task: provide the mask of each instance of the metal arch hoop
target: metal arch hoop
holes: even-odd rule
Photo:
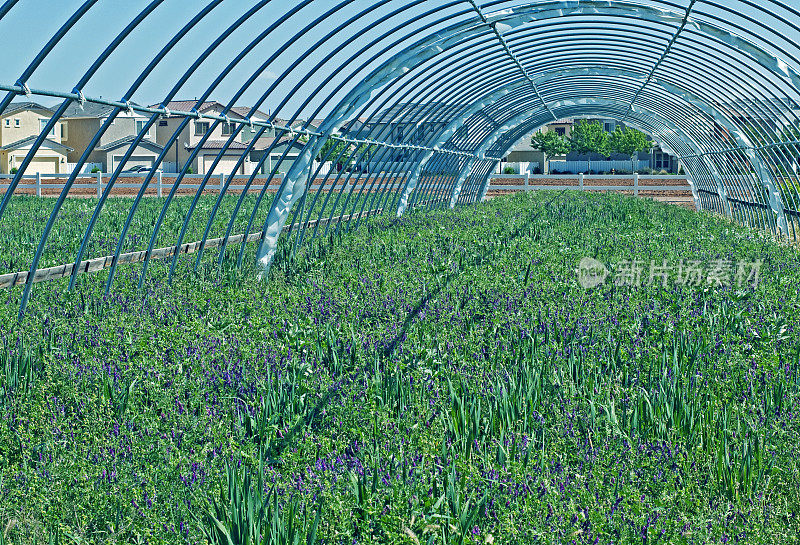
[[[592,13],[619,13],[643,15],[645,19],[661,22],[685,22],[685,16],[675,13],[670,14],[665,10],[640,10],[641,6],[620,2],[609,10],[602,9],[605,3],[601,2],[586,2],[587,5],[594,5]],[[780,63],[771,62],[774,58],[762,52],[740,38],[732,37],[720,32],[710,25],[704,24],[700,26],[705,30],[714,29],[714,36],[725,36],[725,41],[734,45],[739,49],[744,51],[760,63],[766,68],[783,67]],[[780,201],[780,195],[768,179],[762,177],[761,182],[770,190],[771,202],[775,214],[779,217],[783,215],[783,207]],[[379,77],[386,80],[391,69],[397,69],[398,65],[402,66],[401,59],[396,59],[395,66],[390,63],[375,72],[372,77]],[[784,69],[779,75],[785,76],[792,80],[797,82],[797,73],[790,69]],[[535,19],[542,19],[547,18],[547,10],[543,8],[535,13]],[[415,184],[414,181],[418,178],[421,168],[418,164],[412,175],[412,188]],[[450,32],[441,41],[452,41],[456,32]],[[417,44],[417,48],[425,51],[424,41]],[[508,19],[510,10],[505,10],[502,17]],[[404,209],[403,199],[398,210],[400,215]],[[584,11],[584,7],[573,9],[572,13]],[[563,6],[563,3],[552,2],[548,4]],[[426,163],[430,158],[430,154],[423,158]],[[785,226],[785,218],[778,223]],[[559,7],[558,16],[564,14]],[[520,25],[521,16],[515,22]],[[494,21],[495,25],[502,18],[499,18]],[[720,191],[720,195],[724,195],[724,188]],[[361,85],[369,81],[368,77]],[[404,192],[403,196],[407,198],[407,192]],[[758,158],[753,157],[757,163]],[[758,170],[763,172],[763,167]],[[727,125],[733,128],[732,124]]]
[[[654,112],[646,113],[661,125],[661,127],[644,123],[638,119],[626,122],[631,126],[639,129],[656,137],[661,138],[671,146],[682,142],[686,144],[693,140],[684,134],[678,126],[666,119],[660,117]],[[500,141],[505,134],[522,133],[528,134],[547,124],[539,120],[533,123],[520,123],[511,129],[500,130],[489,138],[483,146],[487,150]],[[507,140],[501,144],[502,154],[520,143],[526,136],[520,138]],[[690,187],[696,207],[700,204],[698,193],[694,183],[690,181]],[[458,186],[454,189],[451,208],[457,201],[462,187]],[[600,105],[615,104],[621,104],[621,101],[603,100],[598,99],[596,103]],[[680,139],[676,141],[667,131],[674,132]],[[559,104],[551,104],[551,109],[559,109]],[[590,108],[586,113],[590,115],[594,112]],[[676,154],[680,159],[682,155]],[[486,191],[481,191],[484,196]],[[485,183],[487,190],[489,185]]]
[[[494,158],[529,130],[555,117],[554,111],[576,114],[594,112],[623,119],[653,134],[678,154],[690,179],[696,206],[718,206],[730,216],[730,199],[737,201],[736,217],[775,230],[783,236],[789,235],[789,212],[796,238],[797,175],[786,174],[800,145],[772,126],[773,121],[797,131],[800,122],[795,111],[783,112],[772,100],[787,100],[795,106],[800,90],[799,60],[781,48],[767,26],[767,14],[800,31],[791,18],[800,12],[774,0],[741,14],[765,35],[724,20],[714,10],[703,12],[703,5],[734,12],[709,0],[692,0],[687,8],[679,8],[665,0],[642,2],[597,0],[528,2],[509,7],[512,0],[494,0],[481,6],[474,0],[451,0],[445,6],[457,23],[418,12],[425,0],[377,0],[373,6],[399,5],[381,20],[424,25],[423,38],[386,60],[380,56],[391,51],[392,43],[359,66],[378,60],[378,67],[354,86],[338,85],[345,96],[329,111],[319,129],[284,127],[274,123],[278,110],[260,130],[272,127],[296,144],[301,134],[308,136],[300,156],[283,180],[268,213],[258,257],[262,277],[267,275],[281,231],[295,204],[304,199],[295,214],[305,215],[306,192],[314,158],[329,137],[357,148],[353,155],[386,158],[396,149],[406,150],[408,158],[361,186],[351,207],[354,213],[363,193],[375,202],[396,203],[398,216],[412,206],[436,207],[481,199]],[[27,80],[55,46],[98,0],[87,0],[56,33],[14,85],[0,85],[7,93],[0,110],[21,93],[58,97],[65,100],[46,128],[54,125],[72,100],[112,105],[112,119],[125,109],[152,115],[146,127],[140,131],[108,185],[84,235],[70,282],[71,289],[95,222],[123,166],[159,115],[168,114],[167,102],[181,89],[183,78],[157,109],[131,106],[131,96],[150,72],[146,70],[119,103],[84,97],[83,81],[69,93],[29,89]],[[403,99],[424,102],[424,117],[443,119],[443,127],[420,146],[391,140],[389,126],[412,123],[399,106]],[[708,66],[719,54],[730,62],[720,70],[748,91],[742,92],[702,74],[690,85],[672,73],[687,54],[697,54],[697,66]],[[642,41],[605,36],[564,37],[564,29],[571,20],[607,17]],[[715,100],[719,93],[715,86],[732,97],[753,96],[763,101],[741,107],[756,120],[747,125]],[[62,202],[75,180],[74,172],[51,214],[29,272],[34,273]],[[344,60],[338,67],[352,69],[389,39],[389,31]],[[0,204],[0,219],[26,168],[48,131],[42,131]],[[204,178],[178,236],[176,247],[182,242],[202,189],[235,136],[231,136]],[[135,201],[123,229],[107,285],[110,289],[125,233],[152,176],[150,172]],[[354,193],[353,174],[327,173],[313,201],[329,179],[351,186],[343,205],[345,212]],[[320,87],[308,94],[304,104],[322,101],[315,114],[334,104],[340,95],[322,93]],[[140,284],[167,208],[177,186],[176,182],[153,230]],[[373,120],[353,134],[336,135],[338,128],[351,125],[360,112]],[[604,102],[598,94],[601,85],[584,80],[612,75],[626,81],[609,85]],[[475,78],[462,89],[442,77],[457,78],[459,65]],[[92,65],[92,73],[125,38],[124,31]],[[315,43],[332,45],[335,52],[345,50],[333,32]],[[126,29],[134,29],[161,0],[154,0]],[[573,54],[585,44],[597,46],[581,63]],[[187,78],[214,48],[213,44],[186,70]],[[232,68],[229,64],[207,89],[204,100]],[[29,273],[20,311],[24,312],[34,275]],[[0,7],[0,19],[18,4],[15,0],[7,0]],[[698,127],[680,120],[683,114],[703,117]],[[279,76],[304,76],[296,63]],[[750,165],[742,176],[726,158]],[[204,244],[221,199],[220,195],[202,239]],[[370,11],[361,6],[349,21],[357,21]],[[212,117],[215,126],[226,119],[232,100],[221,116]],[[335,63],[332,53],[316,65],[330,67]],[[703,134],[710,127],[722,127],[726,134]],[[447,164],[458,169],[446,175],[436,174]],[[599,65],[602,55],[615,64],[610,69]],[[480,57],[493,59],[494,65],[480,68]],[[104,124],[89,147],[96,146],[106,129]],[[181,111],[184,126],[197,115]],[[552,45],[546,55],[537,53],[544,42]],[[275,169],[259,195],[258,203],[275,175]],[[294,245],[300,244],[305,226],[302,222]],[[305,0],[295,8],[310,6],[317,0]],[[275,23],[279,26],[291,17],[288,12]],[[330,211],[331,219],[338,206],[342,191]],[[300,114],[299,108],[287,124],[291,126]],[[221,0],[206,5],[206,15]],[[547,82],[568,82],[562,89]],[[329,193],[318,216],[326,212]],[[252,87],[252,76],[240,92]],[[447,101],[462,101],[462,105],[448,106]],[[255,7],[239,20],[249,20]],[[560,70],[559,75],[545,75],[548,70]],[[745,66],[740,57],[759,67]],[[468,178],[471,191],[462,192]],[[299,83],[292,92],[304,93]],[[408,32],[392,44],[402,43]],[[276,85],[262,96],[265,101]],[[336,7],[354,2],[341,0]],[[176,34],[166,51],[179,39]],[[476,176],[486,181],[476,186]],[[250,147],[239,156],[239,165]]]
[[[454,121],[458,126],[476,113],[483,110],[487,105],[494,104],[509,94],[508,89],[502,89],[476,102]],[[417,179],[426,162],[434,155],[431,151],[420,161],[412,174],[412,181],[406,189],[401,200],[401,206],[398,210],[398,216],[402,215],[406,207],[408,197],[415,187]],[[639,76],[639,74],[629,73],[623,70],[614,71],[610,69],[594,68],[576,70],[573,74],[586,75],[618,75]],[[691,148],[694,153],[701,153],[702,147],[690,136],[681,130],[678,125],[664,120],[664,126],[681,136],[686,142],[691,143]],[[489,142],[485,141],[475,152],[478,156],[473,161],[481,158],[496,140],[490,139],[510,129],[506,126],[497,126],[497,131],[490,135]],[[459,179],[455,186],[451,200],[451,205],[454,205],[460,193],[462,185],[468,174],[468,167],[459,174]],[[542,75],[534,80],[538,84],[553,78],[573,75],[572,71],[566,71]],[[434,147],[444,145],[450,138],[454,131],[451,125],[439,135]],[[721,195],[725,195],[725,191],[717,172],[714,178]],[[681,96],[680,92],[675,92],[676,96]],[[699,99],[695,99],[699,104],[703,104]],[[532,127],[533,131],[540,127]],[[547,111],[553,111],[549,107]],[[724,202],[728,203],[725,197]]]

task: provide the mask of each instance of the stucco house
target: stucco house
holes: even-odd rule
[[[0,173],[9,174],[19,166],[32,148],[33,144],[54,113],[51,109],[33,102],[11,103],[0,115]],[[67,155],[73,150],[62,142],[67,134],[62,122],[57,122],[48,136],[38,150],[26,170],[26,174],[58,174],[67,172]]]
[[[88,158],[88,162],[102,165],[103,172],[112,172],[116,170],[138,134],[145,126],[149,117],[138,113],[120,112],[104,134]],[[82,106],[76,102],[67,108],[64,117],[67,129],[65,143],[72,149],[68,156],[69,162],[76,163],[106,120],[114,111],[114,107],[92,103],[87,103]],[[152,167],[163,148],[155,143],[155,128],[151,127],[124,166],[124,170],[139,166]]]
[[[252,108],[244,106],[231,107],[231,111],[242,118],[246,118],[248,114],[252,122],[265,122],[269,121],[270,115],[259,110],[251,113]],[[254,138],[262,127],[245,125],[241,131],[241,142],[248,143]],[[274,137],[275,133],[274,129],[267,127],[261,136],[263,138]],[[285,123],[281,120],[275,119],[273,123],[279,125]]]
[[[453,121],[462,108],[458,105],[445,105],[438,103],[401,103],[379,112],[368,120],[361,119],[346,123],[341,130],[350,136],[363,138],[367,134],[371,138],[396,144],[417,145],[427,145]],[[377,158],[372,158],[368,166],[358,164],[358,168],[368,168],[370,172],[391,171],[402,167],[418,153],[408,149],[395,149],[388,153],[383,153]],[[448,156],[436,160],[435,167],[444,173],[458,170],[458,157]],[[456,149],[469,137],[468,131],[465,126],[458,130],[452,138],[450,149]],[[435,165],[431,164],[428,171]]]
[[[288,172],[304,147],[306,143],[299,141],[295,142],[289,150],[288,148],[293,139],[288,136],[285,136],[277,140],[273,137],[261,137],[256,141],[250,154],[250,160],[254,167],[263,159],[263,162],[258,169],[260,174],[270,174],[277,165],[277,172],[284,174]],[[269,149],[269,156],[265,158],[264,157]],[[285,151],[286,153],[285,159],[281,161]]]
[[[215,120],[199,118],[190,120],[186,127],[182,130],[176,142],[168,148],[167,159],[176,163],[178,169],[182,169],[203,138],[211,129]],[[208,171],[231,134],[235,131],[237,123],[219,123],[197,153],[190,166],[193,173],[204,174]],[[215,174],[231,174],[246,145],[253,137],[251,133],[245,134],[240,132],[231,146],[214,169]],[[156,141],[160,146],[166,146],[168,141],[183,121],[183,116],[164,116],[157,122]],[[196,110],[202,115],[221,115],[226,106],[216,101],[203,102]],[[173,101],[166,105],[169,110],[187,112],[195,108],[197,101]],[[247,160],[237,170],[236,174],[249,174],[251,166]],[[245,116],[232,109],[228,113],[228,118],[235,120],[244,120]]]
[[[545,154],[540,150],[532,146],[531,141],[532,135],[528,135],[519,142],[514,148],[510,150],[500,165],[501,169],[505,167],[502,163],[514,163],[522,165],[528,165],[528,173],[534,174],[543,172],[546,168],[546,163],[550,160],[564,160],[566,156],[545,157]],[[554,131],[559,135],[569,138],[574,124],[574,119],[570,118],[563,118],[542,127],[537,131],[543,133]]]

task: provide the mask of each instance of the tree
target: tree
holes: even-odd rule
[[[609,141],[609,148],[612,153],[618,153],[631,156],[638,152],[645,151],[652,149],[653,144],[643,132],[630,128],[623,129],[618,125],[616,130],[610,134]]]
[[[347,146],[347,143],[343,141],[330,138],[326,140],[316,158],[319,161],[325,160],[330,161],[336,160],[342,152],[344,152]]]
[[[644,133],[635,129],[627,127],[623,129],[618,125],[616,129],[609,137],[609,149],[611,153],[617,153],[626,155],[631,157],[632,165],[632,171],[636,172],[636,159],[635,154],[642,151],[651,151],[653,144]]]
[[[609,133],[605,131],[599,121],[588,122],[585,120],[581,120],[573,128],[570,139],[571,147],[571,151],[583,154],[590,153],[598,153],[605,156],[609,155]]]
[[[347,164],[351,168],[354,160],[358,160],[359,162],[356,166],[358,171],[367,171],[371,160],[378,150],[378,146],[374,145],[360,144],[355,150]]]
[[[551,130],[546,132],[534,134],[531,140],[531,145],[544,153],[545,157],[545,161],[551,156],[567,154],[570,150],[570,144],[566,137],[565,137]]]

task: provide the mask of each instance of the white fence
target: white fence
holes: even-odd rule
[[[78,174],[95,174],[91,171],[97,169],[102,172],[103,167],[103,163],[85,163],[80,170]],[[162,162],[161,169],[164,173],[178,173],[176,162]],[[77,165],[77,163],[66,163],[65,174],[68,175],[74,172]]]
[[[570,175],[536,175],[530,174],[518,175],[492,174],[490,190],[511,191],[527,191],[547,189],[570,189],[622,191],[626,190],[643,191],[689,191],[690,187],[686,176],[664,175],[594,175],[590,176],[582,174]],[[17,190],[35,190],[35,194],[41,197],[46,189],[50,197],[63,190],[67,177],[63,174],[38,174],[23,176]],[[91,190],[99,197],[107,185],[110,175],[106,173],[94,173],[80,176],[70,188],[76,190]],[[165,196],[173,187],[176,176],[168,173],[157,172],[153,177],[148,188],[160,197]],[[140,189],[145,173],[126,173],[120,175],[114,186],[117,189]],[[214,174],[209,179],[204,188],[207,192],[220,192],[229,178],[223,174]],[[362,187],[364,181],[374,179],[378,174],[359,174],[355,175],[348,173],[348,180],[344,188],[348,192],[352,186]],[[185,175],[179,187],[186,190],[198,190],[205,175]],[[268,179],[267,175],[255,176],[249,191],[260,191]],[[244,189],[244,180],[247,175],[235,175],[236,183],[231,183],[228,189],[232,191],[240,191]],[[641,185],[640,181],[673,179],[676,185]],[[630,185],[586,185],[586,181],[593,182],[598,180],[628,182]],[[0,190],[7,190],[13,175],[0,175]],[[343,189],[341,182],[334,187],[330,181],[323,188],[338,191]],[[283,179],[277,176],[270,184],[271,188],[277,189]],[[496,182],[504,180],[515,180],[519,183],[502,185]],[[313,183],[308,190],[316,191],[320,186]],[[126,182],[126,179],[136,179],[136,182]],[[547,184],[535,182],[547,180]]]
[[[541,173],[541,167],[539,162],[502,162],[498,164],[495,172],[499,174],[503,173],[505,170],[510,168],[514,170],[514,174],[534,174],[538,168]]]
[[[91,173],[95,169],[102,170],[103,166],[102,163],[85,163],[79,172],[79,174],[87,174]],[[69,174],[73,173],[78,163],[66,163],[66,173]]]
[[[68,175],[64,174],[38,174],[24,175],[16,190],[35,190],[36,196],[41,197],[46,190],[49,196],[53,196],[64,189]],[[70,190],[94,190],[97,197],[101,196],[111,177],[111,174],[98,172],[79,176],[71,187]],[[176,175],[158,171],[154,174],[147,189],[155,192],[160,197],[166,196],[173,187]],[[352,175],[348,174],[347,180],[342,180],[334,186],[330,180],[322,189],[340,191],[343,187],[347,192],[354,185],[358,188],[364,186],[359,182],[375,179],[374,175],[360,174]],[[147,173],[122,173],[114,184],[114,189],[140,189],[142,184],[138,181],[144,179]],[[205,192],[221,192],[229,176],[224,174],[212,174],[204,187]],[[205,175],[199,174],[185,175],[178,187],[185,190],[198,190]],[[260,191],[270,177],[266,175],[255,176],[249,189],[250,193]],[[227,190],[231,191],[242,191],[245,187],[244,181],[249,175],[238,174],[233,178],[240,183],[231,183]],[[6,191],[15,175],[0,175],[0,191]],[[276,177],[269,183],[269,188],[277,190],[282,182],[282,177]],[[320,186],[312,183],[308,190],[317,190]],[[136,179],[137,183],[125,182],[126,179]]]
[[[609,191],[633,191],[636,197],[640,191],[691,191],[687,177],[671,175],[641,175],[637,174],[629,175],[600,175],[588,176],[581,173],[576,175],[559,176],[555,175],[493,175],[491,179],[493,183],[489,187],[489,191],[520,191],[553,190]],[[619,182],[623,181],[632,182],[632,185],[587,185],[586,181],[593,182],[598,181]],[[667,180],[674,181],[676,185],[641,185],[649,180]],[[497,183],[498,180],[515,180],[523,182],[514,185]],[[535,182],[546,180],[551,184],[546,185]],[[559,184],[551,182],[565,182]]]
[[[611,170],[624,171],[638,170],[650,167],[650,160],[641,160],[635,161],[636,165],[635,169],[632,168],[634,161],[628,160],[619,160],[607,161],[550,161],[550,172],[570,173],[574,174],[596,172],[610,172]]]

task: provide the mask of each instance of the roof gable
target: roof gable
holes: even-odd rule
[[[24,111],[33,111],[49,117],[53,115],[54,111],[51,109],[34,102],[21,102],[17,103],[12,103],[2,112],[0,112],[0,118]]]
[[[131,135],[109,143],[96,149],[102,151],[109,151],[132,144],[136,137],[135,135]],[[149,140],[142,139],[137,146],[146,148],[156,153],[161,153],[164,148]]]
[[[252,108],[247,106],[239,106],[231,108],[231,112],[232,112],[238,115],[243,119],[247,117],[250,112],[251,112]],[[266,121],[269,119],[269,114],[257,109],[251,116],[250,114],[251,120]]]
[[[7,151],[11,151],[23,148],[27,145],[33,143],[38,137],[38,135],[34,135],[2,147],[0,149]],[[75,151],[71,148],[62,144],[46,138],[42,143],[42,147],[53,149],[65,153]]]
[[[67,108],[62,118],[105,118],[111,115],[116,108],[105,104],[87,102],[82,105],[78,102],[72,102]],[[149,117],[145,114],[134,112],[134,115],[141,117]],[[138,104],[131,101],[131,106],[141,106]],[[125,109],[120,114],[125,115]]]

